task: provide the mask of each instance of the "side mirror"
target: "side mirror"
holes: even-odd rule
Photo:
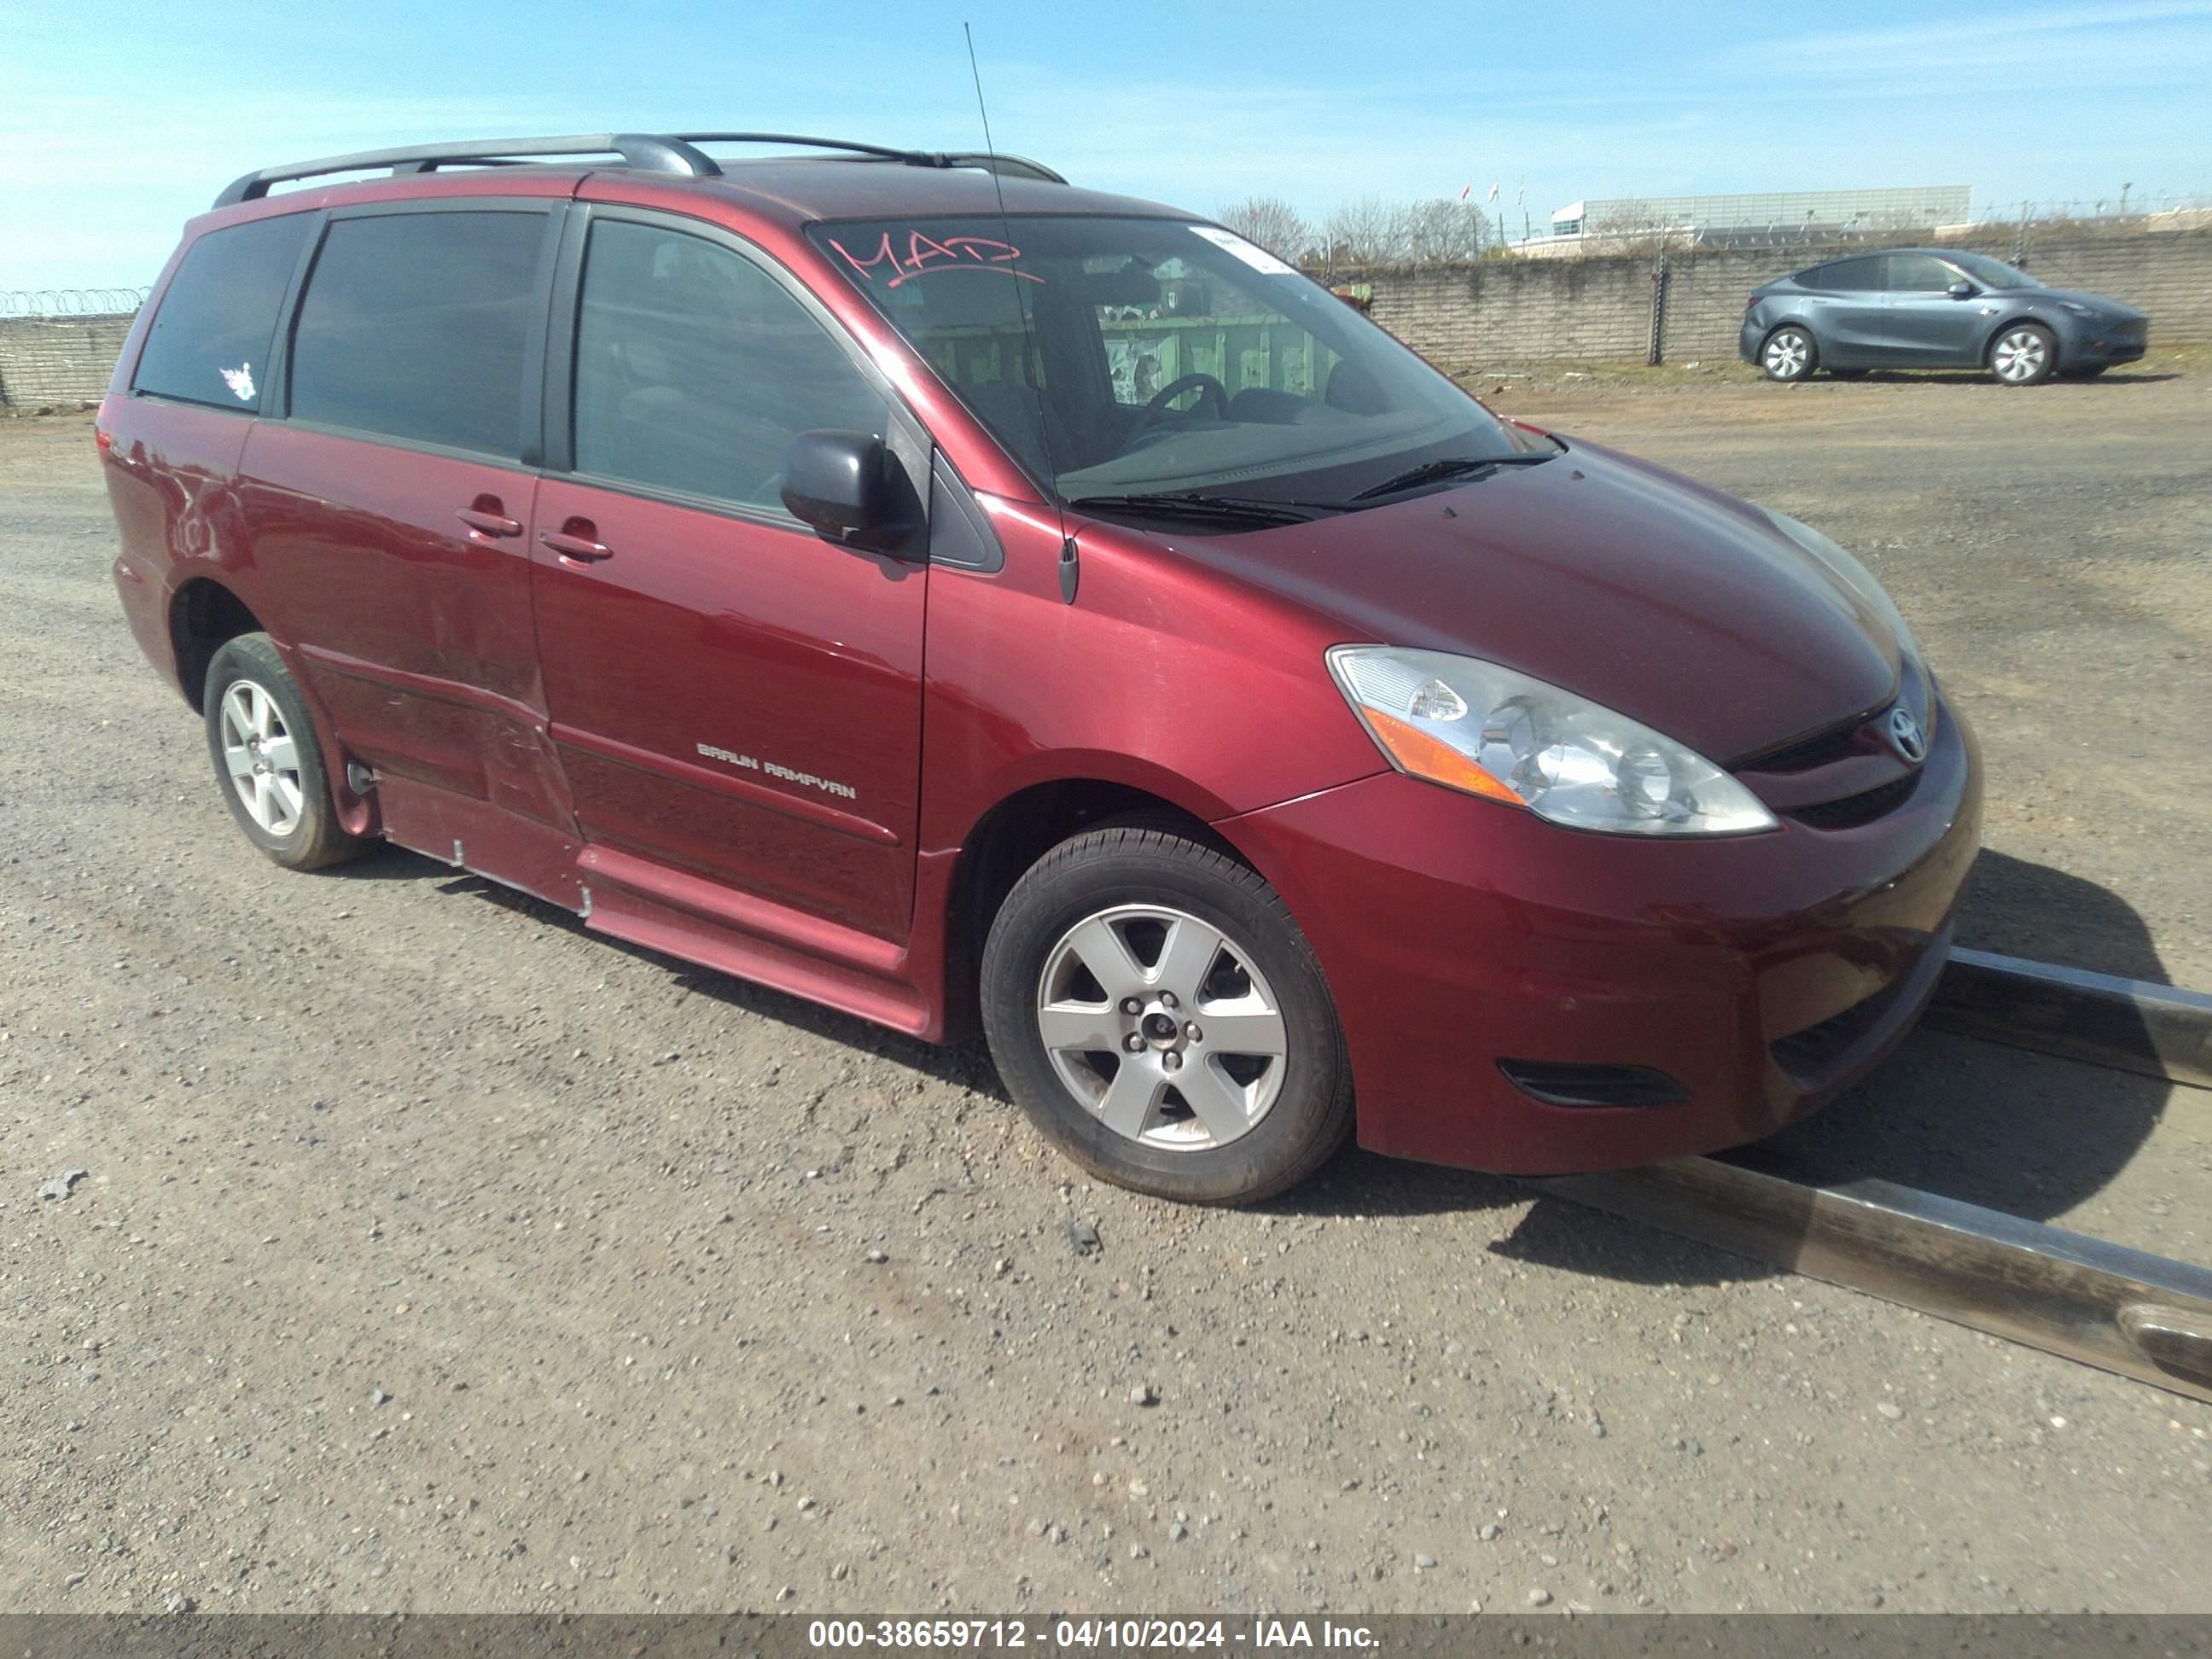
[[[834,539],[866,545],[895,539],[915,524],[911,489],[893,464],[884,441],[872,434],[854,431],[816,430],[798,434],[787,449],[780,493],[784,507],[799,520]]]
[[[1973,297],[1979,291],[1971,282],[1961,280],[1950,284],[1947,291],[1950,297],[1955,300],[1963,300]]]

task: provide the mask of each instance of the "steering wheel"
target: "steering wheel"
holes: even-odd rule
[[[1216,419],[1227,420],[1229,396],[1223,383],[1211,374],[1194,373],[1182,375],[1159,390],[1148,402],[1130,430],[1126,444],[1131,444],[1168,413],[1170,403],[1176,398],[1194,388],[1201,391],[1199,409],[1211,402]]]

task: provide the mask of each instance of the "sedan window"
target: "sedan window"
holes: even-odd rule
[[[1887,267],[1887,289],[1891,292],[1942,293],[1963,278],[1961,272],[1932,255],[1918,253],[1900,253],[1886,256],[1883,263]]]
[[[2027,289],[2037,286],[2036,280],[2013,266],[1985,255],[1963,252],[1954,256],[1955,262],[1973,279],[1984,287],[1998,289]]]
[[[1837,261],[1821,268],[1814,276],[1818,279],[1807,284],[1825,291],[1838,292],[1880,292],[1884,287],[1880,258],[1865,257]]]

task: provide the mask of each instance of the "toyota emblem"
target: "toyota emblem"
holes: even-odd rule
[[[1899,706],[1893,709],[1888,720],[1888,733],[1891,743],[1902,759],[1916,766],[1924,760],[1927,752],[1925,738],[1919,723],[1910,709]]]

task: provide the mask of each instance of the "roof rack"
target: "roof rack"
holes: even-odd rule
[[[865,157],[939,169],[975,168],[1054,184],[1067,184],[1065,176],[1029,158],[993,152],[935,152],[908,149],[800,135],[745,132],[675,134],[670,142],[693,145],[737,143],[769,143],[832,149]]]
[[[470,141],[354,153],[261,169],[238,178],[215,199],[216,208],[264,198],[272,185],[336,173],[386,169],[394,175],[428,173],[451,165],[510,166],[550,157],[619,155],[623,166],[638,170],[686,177],[720,177],[722,167],[696,146],[706,143],[769,143],[829,149],[866,159],[943,169],[978,167],[1006,175],[1066,185],[1066,178],[1039,163],[1019,156],[975,152],[928,152],[798,135],[739,132],[716,132],[676,135],[629,134],[575,135]]]

